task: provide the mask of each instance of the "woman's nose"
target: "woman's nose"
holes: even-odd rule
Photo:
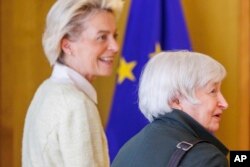
[[[226,100],[222,94],[220,92],[219,97],[219,103],[218,104],[221,109],[224,110],[228,108],[228,104]]]
[[[111,40],[109,44],[109,49],[113,51],[115,53],[117,53],[119,50],[119,46],[116,40],[117,39],[111,39]]]

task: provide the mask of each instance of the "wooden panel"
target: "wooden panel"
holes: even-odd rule
[[[0,126],[0,167],[12,167],[13,165],[13,135],[12,130],[2,126]]]
[[[239,52],[240,58],[239,72],[240,80],[239,89],[240,93],[239,100],[240,111],[239,109],[240,118],[239,137],[240,149],[244,150],[248,149],[249,151],[250,147],[250,96],[250,91],[249,87],[250,83],[250,4],[249,0],[241,0],[240,8],[239,39]]]
[[[16,0],[9,0],[7,1],[1,1],[1,137],[2,141],[1,154],[1,165],[5,167],[17,167],[21,166],[21,145],[24,119],[28,106],[35,91],[38,86],[50,73],[49,65],[42,51],[41,38],[44,27],[45,16],[51,4],[52,1],[35,0],[37,1],[29,0],[24,1]]]
[[[4,52],[4,46],[5,42],[3,38],[4,36],[4,27],[3,29],[4,24],[7,24],[11,21],[6,17],[4,17],[4,12],[9,11],[11,9],[4,5],[3,1],[1,0],[0,3],[0,18],[1,16],[0,23],[0,52],[0,75],[1,79],[0,86],[0,133],[0,166],[3,167],[8,166],[12,167],[13,165],[13,136],[12,125],[11,120],[12,116],[11,112],[7,111],[4,110],[4,108],[3,99],[7,97],[5,95],[4,97],[4,92],[3,83],[5,79],[3,73],[3,66],[4,60],[3,62]],[[10,0],[10,4],[11,6],[11,2]]]

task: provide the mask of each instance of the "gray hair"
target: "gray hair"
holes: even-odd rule
[[[61,41],[64,37],[68,38],[72,40],[76,38],[83,31],[84,27],[84,23],[89,16],[97,12],[101,11],[105,11],[109,12],[114,13],[115,7],[114,9],[114,4],[112,0],[57,0],[48,13],[46,21],[46,27],[45,31],[43,35],[43,46],[45,54],[50,64],[50,65],[54,65],[58,59],[63,53],[63,52],[60,46]]]
[[[151,121],[159,116],[172,111],[171,106],[170,108],[169,103],[180,95],[188,100],[194,104],[199,103],[195,95],[195,89],[203,87],[210,82],[219,82],[223,80],[226,75],[226,71],[224,67],[218,62],[212,58],[204,54],[199,53],[195,52],[183,51],[177,51],[175,52],[162,52],[153,57],[145,66],[140,79],[139,90],[139,107],[141,111],[148,120]]]

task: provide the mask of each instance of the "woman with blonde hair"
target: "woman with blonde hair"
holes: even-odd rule
[[[113,3],[108,0],[57,0],[50,10],[47,16],[46,27],[43,37],[43,43],[44,51],[49,62],[53,69],[50,77],[42,83],[36,92],[30,105],[26,117],[23,137],[22,160],[22,167],[107,167],[110,165],[109,160],[107,142],[97,107],[97,97],[96,92],[91,83],[96,76],[109,76],[112,72],[115,55],[119,48],[116,39],[116,24]]]

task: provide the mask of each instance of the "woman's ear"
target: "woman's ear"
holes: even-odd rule
[[[72,55],[71,43],[68,39],[64,38],[63,38],[61,42],[61,48],[66,55]]]
[[[181,103],[180,105],[180,100],[177,98],[173,98],[175,99],[172,99],[169,105],[170,105],[170,107],[175,109],[182,110]]]

